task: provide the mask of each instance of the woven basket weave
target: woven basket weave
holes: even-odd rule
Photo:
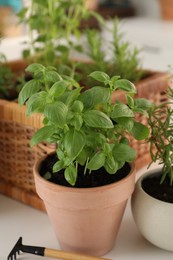
[[[56,148],[53,146],[49,146],[45,143],[42,143],[33,149],[30,147],[29,143],[31,138],[37,129],[38,130],[42,125],[42,117],[40,114],[36,114],[30,117],[26,117],[25,114],[26,110],[25,106],[21,107],[16,103],[0,100],[0,192],[13,198],[40,209],[44,209],[42,202],[38,197],[35,190],[35,186],[33,176],[33,172],[32,168],[36,159],[53,151]]]
[[[42,202],[39,198],[36,193],[33,175],[33,166],[36,159],[55,150],[54,146],[49,146],[45,143],[41,143],[32,150],[29,144],[30,140],[33,135],[42,125],[42,115],[38,114],[35,114],[29,117],[25,115],[26,110],[25,106],[20,107],[17,103],[3,100],[0,100],[0,192],[12,198],[38,209],[45,210]],[[159,103],[164,102],[167,98],[165,94],[168,84],[168,73],[152,72],[149,77],[136,84],[138,91],[137,97],[141,97],[146,98],[154,102]],[[150,157],[148,147],[146,144],[142,144],[135,140],[131,141],[133,147],[137,150],[136,169],[138,170],[150,162]],[[11,66],[14,71],[23,70],[27,65],[21,61],[20,63],[12,63]],[[142,116],[138,119],[142,122],[144,122],[144,118]]]

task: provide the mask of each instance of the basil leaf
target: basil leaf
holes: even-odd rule
[[[132,110],[125,104],[121,103],[116,103],[118,104],[115,104],[112,111],[111,116],[114,120],[115,117],[115,119],[121,117],[134,117],[134,114]]]
[[[99,104],[105,103],[109,101],[110,99],[110,92],[109,88],[101,87],[94,87],[82,93],[82,95],[80,97],[80,102],[81,100],[85,107],[86,108],[92,108]]]
[[[29,97],[30,97],[34,94],[38,92],[41,88],[41,82],[35,79],[33,79],[31,80],[25,84],[23,88],[22,89],[19,94],[18,101],[19,105],[23,105]]]
[[[84,119],[84,121],[86,125],[91,127],[106,128],[113,128],[113,124],[109,117],[107,115],[100,111],[94,110],[90,110],[85,112],[83,117]]]
[[[56,102],[51,104],[47,104],[47,105],[44,111],[45,116],[52,122],[58,126],[58,127],[63,128],[66,121],[67,114],[68,112],[68,107],[62,102],[58,101]]]
[[[71,130],[67,132],[64,138],[64,146],[67,153],[68,157],[73,158],[75,159],[79,154],[82,150],[85,144],[85,135],[80,130],[80,132],[74,129],[71,129]]]
[[[99,152],[95,154],[91,159],[87,165],[87,168],[90,170],[97,170],[103,166],[105,162],[105,154],[103,152]]]
[[[65,170],[64,174],[66,181],[72,185],[73,186],[75,185],[77,177],[77,169],[73,166],[75,165],[69,165]]]
[[[33,136],[30,142],[31,147],[32,147],[43,141],[44,141],[51,137],[55,131],[55,129],[52,125],[50,126],[45,126],[38,130]]]
[[[107,83],[110,79],[110,78],[106,73],[99,71],[95,71],[93,72],[89,75],[89,76],[100,82]]]
[[[132,129],[132,133],[135,139],[138,140],[142,140],[148,137],[149,136],[149,132],[150,132],[148,127],[138,122],[134,122],[134,125]]]
[[[119,79],[121,80],[116,81],[114,86],[114,90],[115,89],[123,90],[130,93],[136,94],[137,92],[136,88],[134,84],[128,80],[124,79]]]
[[[128,145],[121,143],[117,144],[115,144],[112,152],[114,157],[116,161],[121,161],[130,162],[134,161],[136,155],[136,151],[133,149]]]

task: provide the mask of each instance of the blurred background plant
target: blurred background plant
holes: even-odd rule
[[[18,12],[22,9],[23,3],[22,5],[22,0],[0,0],[0,18],[1,16],[0,23],[0,31],[3,35],[8,37],[17,36],[22,34],[22,27],[18,25],[18,18],[16,14]]]

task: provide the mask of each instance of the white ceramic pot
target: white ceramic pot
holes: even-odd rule
[[[146,193],[143,189],[141,185],[143,179],[153,175],[161,173],[161,169],[157,169],[150,171],[145,174],[139,178],[136,184],[134,192],[132,196],[131,203],[132,213],[136,224],[139,230],[144,237],[150,242],[156,246],[166,250],[173,251],[173,204],[161,201],[152,197]]]

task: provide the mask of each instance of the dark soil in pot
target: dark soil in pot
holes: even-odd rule
[[[83,188],[96,187],[110,184],[118,181],[122,179],[128,175],[131,169],[130,165],[127,162],[123,167],[114,174],[110,174],[106,172],[104,168],[102,168],[96,171],[93,171],[90,175],[88,171],[85,175],[83,173],[85,168],[79,165],[78,171],[78,175],[76,183],[74,187],[79,188]],[[45,160],[42,162],[40,170],[40,175],[43,176],[48,172],[51,173],[51,177],[48,181],[64,186],[71,187],[71,185],[65,180],[64,175],[64,171],[62,170],[56,173],[52,173],[52,168],[54,164],[57,160],[57,156],[54,154],[50,154],[52,155],[47,156]]]
[[[164,182],[161,185],[160,182],[160,175],[155,176],[149,177],[148,177],[143,180],[142,183],[142,187],[146,193],[155,198],[162,201],[166,202],[173,203],[173,188],[171,185],[170,187],[170,182],[169,178],[166,178]]]

